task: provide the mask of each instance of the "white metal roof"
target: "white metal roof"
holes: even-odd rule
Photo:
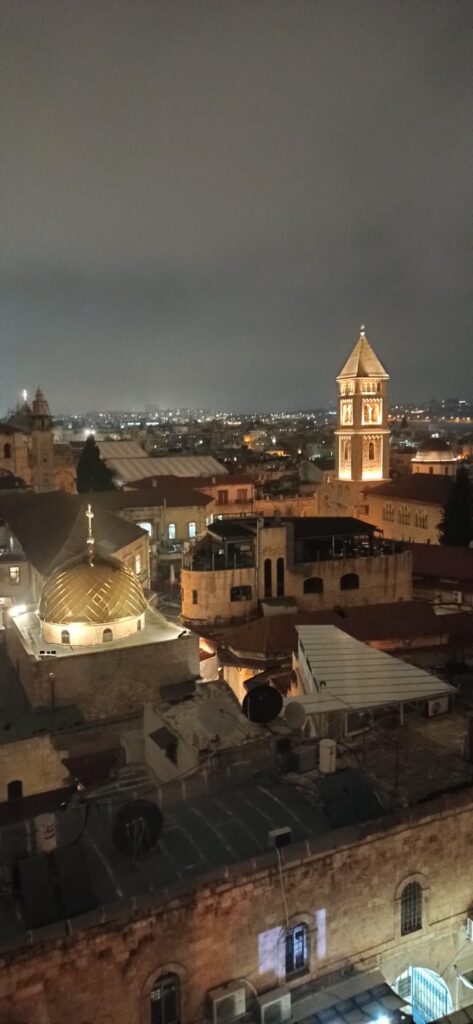
[[[105,441],[97,440],[97,444],[99,448],[101,457],[106,460],[113,459],[129,459],[127,458],[140,459],[147,458],[147,454],[137,441]]]
[[[455,688],[427,672],[388,654],[374,649],[350,636],[336,626],[296,626],[299,637],[299,652],[309,669],[309,676],[301,665],[307,688],[313,691],[291,699],[302,704],[308,714],[319,714],[333,711],[369,709],[373,707],[428,699],[455,693]]]
[[[104,453],[107,463],[121,481],[126,483],[152,476],[196,477],[221,476],[228,473],[227,469],[212,456],[203,456],[135,457],[120,457],[113,455],[109,457]]]

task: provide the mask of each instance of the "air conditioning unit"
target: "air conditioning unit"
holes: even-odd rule
[[[435,717],[448,712],[449,710],[449,699],[447,695],[442,697],[436,698],[427,701],[425,707],[425,712],[427,717]]]
[[[244,985],[240,982],[232,982],[213,990],[209,993],[212,1009],[212,1018],[213,1024],[231,1024],[246,1013],[246,990]]]
[[[455,603],[460,604],[462,603],[462,599],[463,597],[462,592],[458,591],[454,591],[452,594],[452,598]]]
[[[291,1013],[291,992],[284,986],[258,997],[257,1001],[259,1006],[260,1016],[260,1024],[279,1024],[290,1019]]]
[[[296,752],[296,771],[302,773],[310,771],[316,768],[317,764],[317,753],[315,745],[307,745],[298,749]]]
[[[267,849],[276,848],[280,848],[288,845],[291,843],[292,835],[291,827],[285,826],[284,827],[275,829],[268,831],[267,840]]]
[[[466,935],[467,939],[473,942],[473,918],[472,916],[468,916],[466,922]]]

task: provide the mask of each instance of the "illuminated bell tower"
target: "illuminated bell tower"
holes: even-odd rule
[[[378,482],[389,478],[389,442],[390,434],[387,418],[387,384],[389,376],[378,359],[365,335],[365,326],[361,325],[359,340],[337,378],[338,390],[338,426],[336,432],[336,472],[338,480],[361,483]]]

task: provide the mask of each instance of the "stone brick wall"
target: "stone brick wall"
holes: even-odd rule
[[[281,953],[286,914],[274,853],[242,866],[230,868],[184,894],[158,898],[153,892],[141,898],[135,911],[123,903],[110,908],[117,920],[83,930],[79,918],[72,922],[68,936],[49,935],[37,946],[3,952],[0,975],[0,1017],[38,1024],[149,1024],[149,992],[158,976],[172,972],[181,979],[181,1024],[192,1024],[205,1018],[208,990],[235,979],[244,979],[249,1003],[257,994],[279,985],[285,960]],[[309,928],[310,959],[308,972],[290,984],[291,989],[349,966],[361,971],[379,967],[391,984],[409,965],[427,967],[441,973],[456,1000],[454,962],[464,971],[473,968],[473,945],[465,939],[464,924],[473,893],[473,875],[470,858],[473,810],[470,793],[437,802],[436,813],[404,812],[402,819],[377,833],[365,825],[364,837],[352,829],[283,851],[283,877],[290,925],[305,922]],[[412,935],[400,936],[400,894],[406,881],[418,880],[423,890],[423,928]],[[458,993],[463,1006],[471,1001],[468,990]]]
[[[49,736],[39,736],[0,745],[0,802],[8,799],[8,783],[13,780],[21,780],[23,787],[23,796],[29,796],[62,787],[68,783],[69,773],[62,763],[62,758],[67,756],[67,750],[55,749]]]
[[[198,637],[193,635],[154,643],[108,648],[99,651],[78,653],[73,656],[41,659],[37,660],[25,651],[18,632],[14,625],[6,633],[7,651],[33,706],[52,706],[52,684],[56,705],[76,704],[87,719],[104,718],[140,710],[146,702],[152,702],[159,698],[161,685],[180,682],[199,676]],[[50,677],[51,671],[54,675],[53,685]]]

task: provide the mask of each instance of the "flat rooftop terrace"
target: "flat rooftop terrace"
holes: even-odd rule
[[[26,651],[34,658],[38,660],[48,654],[53,654],[56,658],[65,658],[87,654],[96,654],[111,650],[146,646],[177,639],[183,631],[183,627],[169,622],[158,612],[148,608],[145,615],[145,624],[143,629],[123,639],[95,645],[77,646],[54,644],[45,641],[42,636],[40,622],[37,612],[29,610],[14,616],[14,623],[20,634]]]

